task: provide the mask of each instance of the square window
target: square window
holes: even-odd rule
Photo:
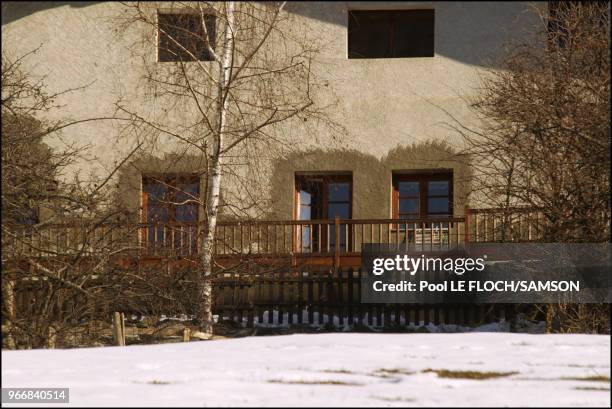
[[[212,56],[208,49],[208,43],[214,51],[216,37],[215,16],[211,14],[204,15],[204,25],[200,14],[190,13],[158,13],[158,62],[165,62],[212,61]]]
[[[441,217],[450,217],[453,213],[453,197],[452,193],[453,177],[451,172],[437,170],[420,173],[396,174],[393,175],[393,218],[398,219],[423,219]]]

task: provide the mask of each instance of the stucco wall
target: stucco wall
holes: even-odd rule
[[[269,160],[268,174],[263,176],[262,190],[269,199],[268,216],[278,218],[292,217],[294,179],[295,171],[350,171],[353,176],[353,218],[391,217],[391,180],[393,171],[434,168],[448,168],[454,171],[455,213],[461,214],[469,189],[469,170],[465,157],[452,154],[461,150],[460,137],[447,126],[450,114],[467,126],[478,126],[468,107],[468,101],[477,91],[480,77],[486,69],[497,68],[505,44],[511,40],[526,39],[533,35],[536,18],[528,3],[512,2],[401,2],[388,3],[347,2],[300,2],[287,4],[291,27],[305,27],[326,44],[315,67],[316,74],[329,82],[329,94],[321,98],[335,98],[337,104],[329,115],[346,128],[346,134],[338,143],[331,143],[322,135],[313,135],[311,128],[286,130],[296,141],[297,150],[282,158]],[[79,118],[111,115],[118,97],[133,104],[139,104],[142,70],[141,61],[130,53],[129,47],[138,42],[138,33],[117,31],[122,5],[106,2],[71,3],[66,2],[18,4],[3,3],[2,41],[4,50],[14,55],[42,46],[31,59],[29,68],[35,75],[46,75],[46,82],[51,92],[87,85],[84,89],[58,99],[65,107],[52,116]],[[347,59],[347,10],[371,8],[435,8],[435,56],[431,58]],[[96,172],[100,175],[128,152],[137,141],[117,126],[103,121],[74,127],[64,132],[63,138],[48,141],[53,147],[72,142],[91,145],[91,160],[76,165],[71,171]],[[160,143],[139,157],[137,162],[119,174],[120,202],[133,210],[139,206],[139,171],[178,166],[174,171],[203,168],[200,160],[187,159],[179,164],[165,157],[174,151],[173,143]],[[148,106],[153,111],[160,107]]]

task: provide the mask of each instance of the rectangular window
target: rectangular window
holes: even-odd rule
[[[348,59],[369,58],[395,58],[418,57],[434,57],[434,27],[435,13],[433,9],[422,9],[420,10],[350,10],[348,24]]]
[[[208,43],[214,51],[216,37],[215,16],[210,14],[204,15],[204,23],[201,15],[192,13],[158,13],[158,62],[197,61],[211,61],[212,57],[208,49]]]
[[[161,250],[161,249],[172,250],[180,254],[192,254],[196,252],[198,212],[199,204],[199,177],[192,175],[165,175],[147,176],[143,177],[142,201],[143,221],[147,224],[143,239],[150,249]]]
[[[296,175],[296,209],[295,213],[297,220],[333,220],[336,216],[344,220],[352,218],[352,175]],[[299,239],[301,251],[306,252],[311,250],[320,252],[328,250],[328,243],[331,252],[335,247],[335,226],[326,224],[322,225],[311,224],[302,226]],[[340,238],[339,243],[341,251],[346,251],[346,225],[341,225],[339,234]]]
[[[403,174],[393,174],[393,218],[400,219],[417,219],[447,217],[453,216],[453,181],[452,172],[423,172],[425,173]]]

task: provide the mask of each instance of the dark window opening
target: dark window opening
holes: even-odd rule
[[[365,58],[394,58],[417,57],[434,57],[434,27],[435,13],[433,9],[424,10],[349,10],[348,33],[348,58],[352,59]]]
[[[162,62],[193,61],[210,61],[213,59],[208,47],[208,43],[214,51],[215,45],[216,31],[215,16],[210,14],[204,15],[204,21],[205,25],[202,24],[202,17],[200,14],[182,13],[158,13],[158,61]]]
[[[295,215],[297,220],[333,220],[337,217],[343,220],[350,219],[352,215],[352,175],[296,175],[296,210]],[[314,224],[301,226],[299,233],[300,251],[305,252],[312,250],[325,251],[328,247],[332,252],[335,247],[335,225],[320,225]],[[341,225],[339,231],[339,246],[341,251],[346,251],[347,240],[346,233],[346,225]]]
[[[393,218],[398,219],[420,219],[450,217],[453,215],[453,180],[452,173],[448,172],[441,172],[439,173],[397,174],[393,174]]]
[[[143,238],[150,248],[169,248],[181,253],[195,253],[196,249],[199,200],[199,177],[192,175],[161,175],[157,176],[143,176],[142,202],[143,220],[147,225]]]
[[[21,225],[30,226],[38,224],[40,222],[39,215],[39,207],[25,207],[15,214],[14,215],[14,223]]]

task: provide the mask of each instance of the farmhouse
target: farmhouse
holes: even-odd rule
[[[315,318],[338,317],[343,324],[374,318],[378,323],[483,320],[485,309],[472,306],[439,309],[414,306],[364,306],[359,304],[359,273],[361,246],[367,243],[412,243],[433,249],[472,241],[537,240],[542,220],[537,210],[515,209],[511,216],[487,205],[473,184],[472,159],[463,153],[458,125],[477,130],[481,123],[469,106],[484,76],[500,67],[501,54],[509,41],[534,39],[538,8],[545,10],[548,3],[500,2],[288,2],[280,13],[279,36],[266,52],[271,62],[282,49],[307,45],[299,55],[300,69],[276,98],[290,99],[289,92],[306,92],[298,85],[307,69],[313,104],[293,119],[276,123],[266,130],[267,143],[250,138],[225,155],[219,214],[213,246],[215,270],[214,313],[250,326],[263,322],[264,313],[271,324],[314,323]],[[213,54],[221,52],[222,18],[215,3],[163,2],[140,5],[105,2],[4,2],[2,15],[3,49],[14,57],[36,49],[27,62],[28,71],[43,78],[62,109],[45,113],[47,121],[71,118],[121,118],[80,123],[62,130],[61,138],[46,141],[52,149],[73,144],[89,146],[89,155],[70,164],[62,176],[66,181],[78,174],[99,184],[116,165],[108,180],[120,218],[86,225],[57,221],[52,209],[37,208],[27,226],[3,238],[3,250],[18,264],[24,262],[28,269],[44,269],[51,258],[88,254],[84,269],[92,268],[98,250],[103,249],[114,271],[156,275],[137,282],[152,283],[161,276],[189,288],[189,274],[196,272],[207,215],[207,202],[213,164],[202,151],[211,148],[198,143],[203,124],[192,119],[211,107],[190,105],[188,92],[172,101],[168,79],[199,69],[216,74]],[[242,119],[278,112],[263,104],[271,91],[263,80],[243,94],[253,111],[241,111]],[[203,80],[194,86],[181,84],[204,102],[216,91]],[[186,303],[177,311],[190,314],[187,298],[167,296]],[[185,32],[211,41],[192,42]],[[295,68],[290,63],[277,72]]]

